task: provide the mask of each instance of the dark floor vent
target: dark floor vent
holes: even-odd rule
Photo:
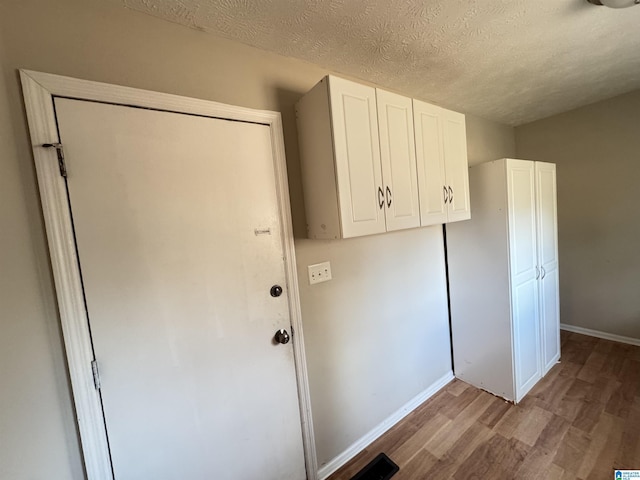
[[[388,480],[399,471],[399,467],[386,455],[382,452],[354,476],[350,480]]]

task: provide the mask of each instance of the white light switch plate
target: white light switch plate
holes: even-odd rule
[[[311,285],[331,280],[332,279],[331,268],[330,262],[317,263],[319,264],[309,265],[308,268],[309,284]]]

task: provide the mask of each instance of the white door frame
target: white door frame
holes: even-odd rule
[[[91,364],[94,359],[70,213],[65,179],[60,174],[56,149],[42,147],[59,141],[53,101],[55,96],[95,101],[264,124],[270,127],[276,184],[285,259],[285,268],[291,324],[294,330],[293,345],[307,478],[313,480],[317,479],[317,466],[299,296],[281,116],[279,112],[256,110],[209,101],[89,81],[25,70],[20,70],[24,98],[48,242],[65,347],[84,459],[88,480],[112,480],[113,476],[99,389],[95,389]]]

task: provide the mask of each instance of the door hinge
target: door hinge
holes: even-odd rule
[[[41,146],[48,148],[55,148],[57,153],[58,163],[60,174],[63,177],[67,178],[67,173],[64,154],[63,145],[60,143],[48,143]]]
[[[93,360],[91,363],[94,385],[96,389],[96,390],[100,390],[101,386],[100,378],[98,368],[97,361]]]

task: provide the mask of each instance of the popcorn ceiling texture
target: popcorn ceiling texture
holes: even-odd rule
[[[511,125],[518,125],[640,88],[640,6],[621,10],[592,5],[582,0],[222,0],[112,0],[123,2],[125,6],[171,21],[281,54],[305,60],[336,72],[453,109],[478,115]]]

